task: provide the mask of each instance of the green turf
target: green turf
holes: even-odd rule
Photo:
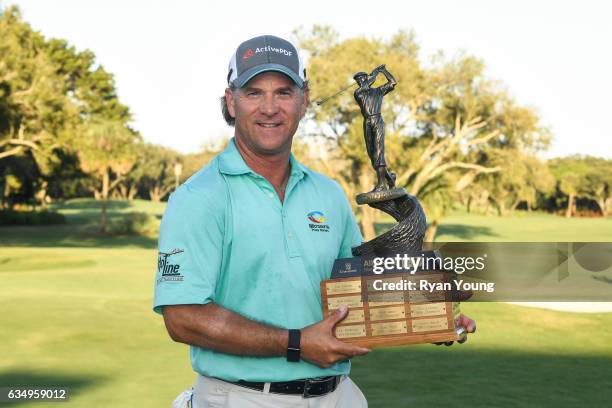
[[[156,264],[155,237],[107,237],[98,235],[91,228],[97,217],[97,203],[86,201],[68,203],[60,208],[69,218],[69,224],[61,227],[0,227],[0,386],[69,386],[74,393],[69,407],[167,407],[175,396],[190,385],[194,377],[189,365],[187,347],[173,342],[167,337],[162,319],[151,311],[154,269]],[[459,406],[482,407],[530,406],[537,407],[609,406],[609,381],[612,376],[612,314],[575,314],[532,309],[511,304],[462,304],[463,311],[478,320],[478,331],[466,344],[449,347],[428,345],[392,348],[375,351],[368,356],[354,360],[352,377],[368,398],[371,407]],[[539,231],[538,240],[574,239],[568,230],[609,240],[611,220],[599,219],[566,220],[560,217],[535,215],[511,218],[484,217],[460,214],[447,218],[447,225],[456,225],[444,233],[450,238],[471,240],[496,234],[497,240],[531,240],[529,231]],[[113,217],[124,211],[147,211],[160,215],[164,204],[136,203],[116,203],[112,209]],[[18,407],[58,406],[50,403],[14,404]]]
[[[462,241],[485,242],[612,242],[612,217],[581,218],[577,217],[567,219],[558,215],[534,212],[517,211],[513,215],[504,217],[473,214],[461,211],[457,211],[443,218],[438,228],[435,240],[441,242]],[[383,215],[380,222],[377,226],[377,232],[381,232],[393,225],[390,217]]]

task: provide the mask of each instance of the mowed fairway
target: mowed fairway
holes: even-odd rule
[[[0,386],[68,386],[72,391],[70,407],[168,407],[175,396],[192,384],[194,376],[189,364],[188,347],[174,343],[167,337],[162,319],[151,311],[153,280],[156,264],[155,237],[99,237],[93,233],[92,223],[97,215],[97,203],[79,200],[61,208],[70,218],[70,225],[55,227],[13,227],[0,229]],[[429,345],[389,348],[353,361],[353,377],[368,398],[371,407],[460,406],[487,407],[522,407],[609,406],[609,382],[612,377],[612,313],[580,314],[540,310],[505,304],[466,304],[461,309],[478,321],[478,331],[466,344],[449,347]],[[449,218],[440,228],[440,240],[609,241],[612,235],[611,219],[569,219],[545,215],[505,218],[474,216],[460,214]],[[133,210],[160,214],[164,204],[138,203],[115,203],[112,214]],[[0,406],[36,407],[57,406],[48,402]]]

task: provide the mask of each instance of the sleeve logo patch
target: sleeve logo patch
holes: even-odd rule
[[[157,282],[158,284],[165,281],[183,281],[184,277],[179,273],[180,265],[171,263],[170,257],[177,254],[185,252],[181,249],[174,249],[169,252],[158,252],[158,271],[161,275]]]

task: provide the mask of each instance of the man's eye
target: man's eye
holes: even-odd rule
[[[249,91],[248,93],[247,91],[247,96],[251,97],[256,96],[257,96],[261,93],[258,91]]]
[[[287,90],[283,91],[279,91],[279,95],[284,96],[291,96],[292,94],[292,92]]]

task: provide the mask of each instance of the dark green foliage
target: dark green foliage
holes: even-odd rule
[[[66,218],[61,214],[56,212],[44,210],[40,211],[18,211],[6,209],[4,210],[0,210],[0,225],[4,226],[9,225],[49,225],[66,224]]]

